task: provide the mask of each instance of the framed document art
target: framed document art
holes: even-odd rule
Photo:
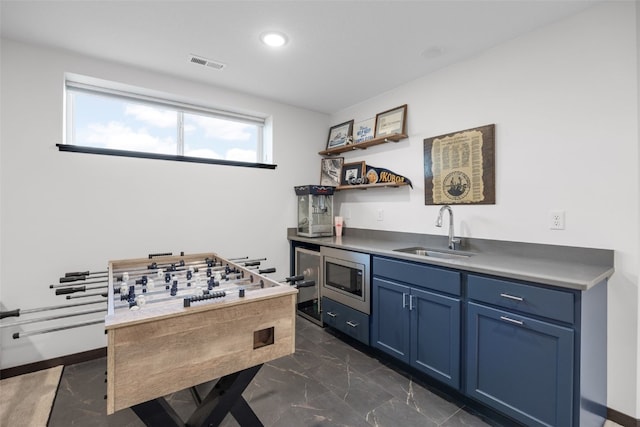
[[[328,158],[321,159],[321,171],[320,186],[332,186],[336,187],[340,185],[340,175],[344,159],[343,157],[334,157]]]
[[[366,167],[365,162],[361,161],[362,162],[355,162],[351,163],[343,164],[341,171],[341,175],[340,184],[342,186],[350,185],[360,183],[364,175]]]
[[[495,204],[495,124],[484,126],[424,139],[424,167],[425,189],[425,205],[466,204]]]
[[[328,150],[332,148],[340,147],[346,145],[350,143],[352,139],[353,127],[354,120],[350,120],[350,121],[334,126],[330,128],[329,133],[327,145],[326,149]]]
[[[372,118],[355,123],[353,129],[353,140],[354,144],[365,142],[370,140],[374,138],[375,124],[375,118]]]
[[[396,108],[377,114],[376,119],[375,136],[376,138],[398,134],[406,135],[406,122],[407,104]]]

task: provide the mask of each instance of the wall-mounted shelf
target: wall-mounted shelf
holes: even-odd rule
[[[392,142],[397,142],[403,139],[409,138],[407,134],[394,134],[386,136],[372,139],[364,142],[353,144],[346,145],[325,150],[319,152],[318,154],[327,156],[336,155],[344,152],[361,149],[365,149],[369,147],[385,143]]]
[[[340,186],[336,187],[336,191],[347,190],[356,190],[354,189],[365,190],[370,188],[393,187],[397,187],[409,185],[405,182],[400,182],[398,183],[378,183],[370,184],[348,185]]]

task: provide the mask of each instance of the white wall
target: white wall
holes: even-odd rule
[[[639,401],[640,399],[640,290],[638,292],[638,300],[637,327],[638,333],[636,358],[638,359],[636,371],[637,377],[636,385],[637,389],[636,395]],[[640,4],[636,3],[636,50],[640,52]],[[637,91],[638,95],[637,100],[637,108],[640,113],[640,53],[637,56]],[[640,118],[638,121],[638,144],[640,147]],[[640,415],[640,403],[638,403],[636,407],[636,414]],[[638,230],[638,245],[640,248],[640,227]],[[638,165],[640,165],[640,148],[638,151]],[[640,188],[640,172],[638,175],[638,188]],[[638,288],[640,289],[640,275],[639,273],[638,284]],[[640,418],[639,415],[635,418]]]
[[[277,267],[276,279],[288,276],[288,243],[285,230],[296,223],[296,198],[292,187],[296,184],[316,182],[319,176],[319,159],[314,149],[323,143],[328,127],[328,116],[242,94],[184,81],[172,77],[2,39],[1,98],[1,218],[0,309],[25,309],[63,304],[64,300],[48,288],[64,271],[103,270],[109,260],[145,256],[149,253],[170,251],[191,253],[214,251],[225,257],[266,257],[270,260],[264,266]],[[270,170],[59,152],[54,144],[62,142],[63,77],[66,71],[179,95],[200,103],[221,107],[228,106],[269,114],[273,117],[274,161],[279,167]],[[5,368],[105,346],[103,327],[92,326],[14,340],[10,337],[13,328],[1,329],[1,367]],[[45,328],[58,323],[52,322],[23,328],[27,330]],[[71,319],[77,321],[98,315]],[[50,311],[41,315],[58,314]]]
[[[439,206],[424,206],[423,139],[492,123],[496,123],[496,205],[454,206],[456,231],[462,236],[493,239],[615,249],[615,273],[610,281],[608,319],[608,401],[611,408],[636,417],[640,417],[638,308],[639,230],[638,69],[637,14],[634,2],[607,2],[580,14],[504,44],[466,61],[444,69],[333,115],[331,124],[373,117],[378,112],[407,103],[409,139],[344,155],[345,162],[363,160],[372,165],[388,168],[411,179],[415,188],[381,189],[341,192],[337,198],[346,226],[441,234],[448,232],[434,227]],[[548,230],[548,210],[566,210],[566,231]],[[384,209],[384,221],[377,221],[377,209]]]
[[[640,332],[639,305],[640,186],[638,54],[640,12],[635,2],[606,2],[582,13],[515,40],[338,113],[329,120],[324,115],[112,63],[2,40],[0,160],[0,309],[28,308],[60,304],[48,287],[63,271],[103,268],[107,260],[134,257],[157,251],[217,251],[224,256],[268,256],[284,277],[288,264],[285,228],[295,226],[295,201],[292,185],[318,181],[319,159],[316,152],[324,148],[328,126],[349,119],[364,119],[401,104],[409,104],[408,140],[343,155],[346,161],[365,160],[370,164],[386,167],[411,178],[415,188],[381,189],[340,193],[336,198],[348,226],[438,234],[447,232],[434,227],[438,206],[424,206],[423,138],[492,123],[496,123],[496,206],[454,206],[458,234],[472,237],[615,249],[615,272],[609,286],[609,407],[640,418]],[[63,72],[83,74],[180,95],[217,106],[234,106],[273,115],[276,171],[96,156],[58,152],[54,144],[61,142]],[[2,328],[0,366],[4,368],[103,346],[105,342],[101,327],[90,327],[14,340]],[[553,209],[566,210],[566,231],[550,231],[547,226],[547,212]],[[163,205],[160,198],[165,194],[180,195],[180,202]],[[384,221],[376,221],[377,209],[384,209]]]

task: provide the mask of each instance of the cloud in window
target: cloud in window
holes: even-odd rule
[[[105,125],[100,123],[92,123],[87,126],[88,130],[86,138],[89,146],[95,146],[113,149],[148,152],[152,153],[171,154],[176,154],[176,140],[169,137],[165,138],[160,138],[149,134],[145,129],[135,130],[119,122],[112,121]]]
[[[144,105],[134,104],[127,104],[125,110],[125,114],[133,117],[138,121],[154,126],[162,128],[169,128],[177,126],[177,115],[176,111],[164,110],[157,108]]]
[[[196,132],[198,128],[202,129],[206,138],[220,139],[224,140],[241,141],[249,141],[252,137],[251,131],[255,126],[216,118],[187,114],[185,114],[185,123],[184,127],[185,133]]]

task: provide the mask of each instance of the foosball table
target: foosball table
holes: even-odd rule
[[[225,259],[214,253],[199,254],[123,260],[110,262],[108,269],[108,310],[104,325],[108,336],[107,359],[107,414],[131,407],[147,425],[176,426],[185,425],[162,397],[215,379],[220,379],[209,395],[202,400],[186,425],[217,425],[230,412],[241,425],[262,425],[241,394],[263,363],[295,352],[295,317],[297,288],[286,282],[277,282],[263,275],[275,271],[252,268],[260,262]]]
[[[274,268],[260,269],[261,259],[236,258],[226,259],[212,252],[190,255],[151,254],[146,258],[110,261],[106,271],[68,272],[49,288],[69,300],[83,297],[83,302],[35,308],[0,311],[0,319],[20,318],[26,314],[27,319],[0,323],[0,328],[19,328],[11,335],[17,339],[104,323],[107,340],[107,415],[130,407],[148,427],[218,426],[229,412],[241,426],[263,426],[241,394],[264,363],[291,354],[295,351],[295,325],[297,288],[316,285],[304,276],[287,277],[281,281],[270,280],[265,274],[276,273]],[[190,389],[198,406],[185,424],[162,397],[184,389]],[[79,311],[67,311],[90,305],[104,305],[106,299],[107,304],[105,317],[35,330],[20,330],[23,326],[104,313],[105,307]],[[217,383],[204,399],[199,396],[195,386],[217,379]],[[38,316],[48,311],[65,313]]]

